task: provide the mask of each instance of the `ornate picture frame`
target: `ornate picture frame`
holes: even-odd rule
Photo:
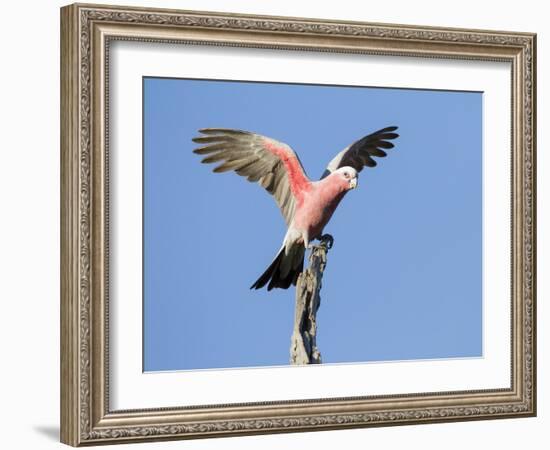
[[[536,416],[536,35],[529,33],[441,28],[203,12],[75,4],[61,8],[61,441],[72,446],[159,440],[302,431],[514,417]],[[402,57],[424,59],[504,62],[510,64],[511,148],[502,150],[511,156],[510,257],[510,386],[502,388],[379,395],[363,395],[327,398],[296,399],[199,405],[187,404],[137,409],[113,409],[111,405],[110,366],[112,362],[110,352],[109,188],[112,174],[109,170],[109,88],[110,45],[117,41],[210,46]]]

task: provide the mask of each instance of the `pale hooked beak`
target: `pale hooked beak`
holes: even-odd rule
[[[356,177],[352,179],[351,179],[349,184],[349,188],[352,189],[356,188],[357,186],[357,179]]]

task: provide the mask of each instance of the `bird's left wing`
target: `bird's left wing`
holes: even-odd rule
[[[395,126],[390,126],[379,130],[360,139],[349,146],[339,153],[331,160],[321,178],[324,178],[336,170],[341,167],[348,166],[355,168],[357,172],[360,172],[364,166],[373,167],[377,165],[376,161],[371,157],[385,157],[386,153],[383,149],[391,149],[395,145],[389,141],[398,137],[399,135],[393,132],[398,128]]]
[[[193,138],[194,142],[205,145],[194,150],[195,154],[206,155],[201,162],[206,163],[221,163],[212,170],[218,173],[232,170],[252,182],[257,182],[273,196],[288,226],[294,217],[296,202],[300,200],[303,190],[310,182],[297,155],[288,145],[258,134],[241,130],[214,128],[199,129],[202,136]]]

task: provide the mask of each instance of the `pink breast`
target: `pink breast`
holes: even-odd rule
[[[332,177],[328,177],[320,181],[313,183],[313,188],[309,193],[304,196],[302,205],[300,205],[296,211],[294,222],[294,227],[303,230],[308,230],[309,240],[319,237],[322,233],[324,228],[332,216],[336,208],[346,192],[343,188],[342,184]]]

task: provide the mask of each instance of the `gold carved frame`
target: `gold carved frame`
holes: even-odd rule
[[[73,446],[153,440],[321,430],[343,428],[526,416],[536,415],[536,308],[536,221],[535,168],[536,38],[534,34],[275,17],[77,4],[61,8],[61,441]],[[314,51],[505,61],[512,63],[512,135],[512,270],[511,328],[512,332],[511,385],[509,389],[278,402],[122,411],[110,411],[108,389],[108,170],[108,71],[109,43],[116,39]]]

